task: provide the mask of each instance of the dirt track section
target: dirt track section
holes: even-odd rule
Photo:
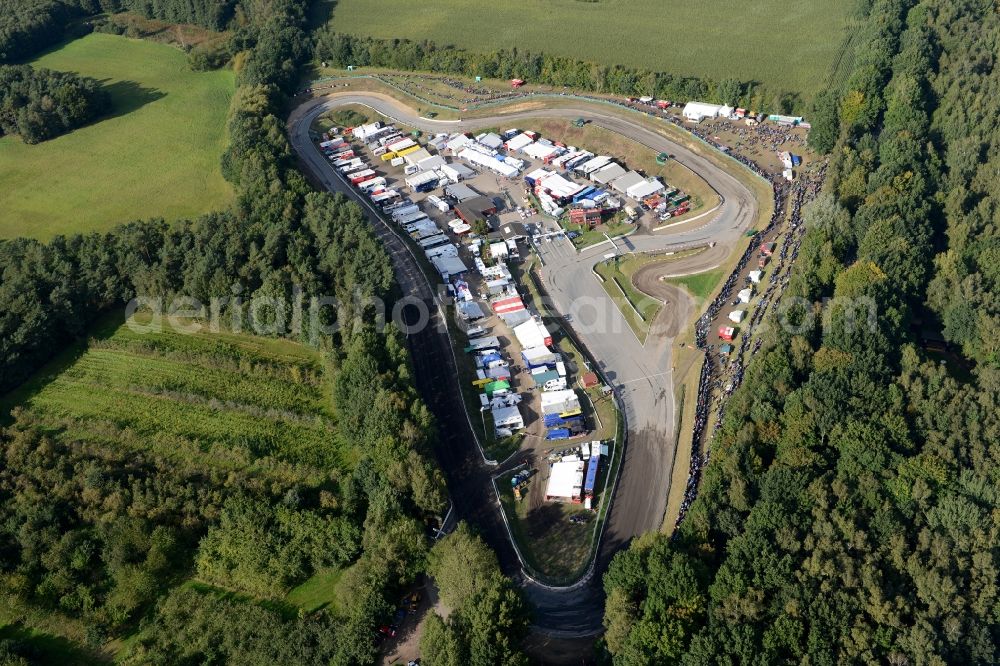
[[[636,339],[590,269],[610,247],[595,246],[577,254],[568,241],[548,243],[539,251],[546,265],[541,271],[545,289],[559,313],[572,315],[570,324],[615,387],[624,409],[628,433],[619,480],[593,575],[570,588],[551,588],[524,578],[502,521],[490,480],[493,469],[484,465],[462,404],[450,344],[426,282],[407,246],[376,216],[367,201],[340,180],[309,140],[308,129],[313,119],[327,109],[346,104],[363,104],[399,123],[430,132],[468,131],[542,116],[574,118],[583,115],[591,121],[659,152],[667,151],[701,176],[724,200],[718,212],[659,234],[638,234],[620,243],[629,251],[663,251],[715,241],[723,254],[755,219],[758,204],[743,184],[702,156],[603,107],[580,101],[579,109],[562,107],[453,122],[423,119],[395,99],[379,94],[338,93],[329,97],[304,101],[290,116],[289,125],[293,145],[305,168],[328,189],[344,193],[367,210],[374,228],[389,250],[404,294],[416,296],[432,314],[434,324],[408,337],[414,362],[416,385],[441,425],[438,457],[446,475],[458,518],[474,524],[498,554],[505,573],[521,579],[534,608],[536,632],[561,639],[561,649],[548,652],[546,660],[579,663],[579,654],[568,648],[581,638],[593,636],[601,631],[603,600],[600,577],[613,555],[638,535],[661,527],[672,469],[674,409],[670,344],[691,306],[675,293],[655,292],[654,297],[675,298],[676,306],[666,309],[656,323],[659,333],[642,346]],[[686,270],[698,272],[697,258],[707,254],[699,253]],[[577,312],[580,302],[595,305],[590,310]],[[680,259],[670,270],[682,270]]]
[[[632,284],[642,292],[665,304],[650,327],[650,337],[667,338],[673,339],[682,332],[684,327],[694,316],[695,304],[686,290],[663,280],[667,277],[677,277],[701,273],[714,269],[725,261],[730,251],[728,246],[717,245],[694,255],[675,260],[665,256],[662,262],[650,263],[638,269],[632,276]]]

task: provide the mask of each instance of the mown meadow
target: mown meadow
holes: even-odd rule
[[[795,3],[767,0],[751,3],[640,0],[548,0],[544,2],[508,0],[486,3],[457,0],[429,0],[418,4],[397,0],[385,0],[374,13],[368,0],[340,0],[334,9],[331,26],[335,31],[384,39],[404,38],[416,41],[427,40],[479,52],[516,49],[611,65],[617,64],[679,75],[761,82],[771,89],[800,93],[807,98],[821,90],[840,58],[854,13],[854,3],[811,0]]]
[[[23,236],[46,239],[56,235],[109,229],[122,222],[153,217],[177,219],[224,208],[232,200],[233,190],[221,174],[220,158],[226,144],[225,118],[235,84],[232,71],[193,72],[184,53],[173,46],[105,34],[92,34],[57,47],[30,62],[33,66],[77,73],[100,81],[111,97],[111,113],[89,125],[37,145],[25,145],[17,135],[0,139],[0,238]]]

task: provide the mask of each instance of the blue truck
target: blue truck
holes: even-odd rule
[[[592,454],[587,466],[584,485],[584,496],[592,498],[593,497],[595,488],[600,459],[600,453]]]

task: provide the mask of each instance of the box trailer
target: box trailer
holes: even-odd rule
[[[393,200],[399,196],[398,192],[390,189],[391,190],[384,190],[378,194],[374,194],[370,197],[373,203],[384,205],[387,202]]]
[[[338,170],[343,174],[347,174],[351,172],[368,168],[367,164],[360,158],[355,158],[350,160],[345,164],[339,165]]]
[[[600,459],[600,454],[598,453],[595,455],[591,455],[590,460],[588,461],[583,490],[585,498],[593,498],[598,474]]]
[[[439,234],[437,235],[424,238],[418,241],[418,245],[424,249],[431,249],[438,246],[446,244],[450,242],[449,238],[443,234]]]
[[[362,192],[371,192],[377,188],[382,187],[386,184],[386,179],[383,177],[374,177],[358,183],[357,186]]]
[[[348,157],[346,158],[340,159],[333,161],[333,167],[343,172],[344,172],[355,166],[361,166],[365,164],[360,157]]]
[[[354,186],[366,180],[375,176],[374,170],[370,169],[365,169],[348,175],[350,181]]]

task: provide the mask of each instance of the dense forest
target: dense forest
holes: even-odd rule
[[[769,91],[759,84],[729,79],[718,81],[695,77],[683,77],[668,73],[615,66],[523,51],[515,48],[488,54],[475,53],[454,47],[401,39],[385,40],[339,33],[328,25],[315,34],[316,59],[337,67],[356,66],[370,66],[505,79],[520,78],[542,85],[563,86],[600,93],[627,96],[650,95],[661,99],[678,100],[697,99],[744,106],[770,113],[789,113],[795,110],[796,96],[779,91]]]
[[[996,518],[1000,509],[1000,370],[993,333],[997,320],[997,133],[992,104],[1000,79],[993,48],[1000,37],[1000,17],[991,5],[967,0],[875,0],[850,81],[828,99],[827,116],[838,120],[836,136],[821,138],[833,152],[826,192],[806,211],[807,232],[785,302],[785,317],[796,329],[776,332],[750,365],[711,444],[712,456],[697,500],[674,538],[647,536],[615,559],[605,578],[607,645],[616,663],[787,663],[994,664],[1000,660],[1000,529]],[[955,346],[943,354],[923,344],[937,329]],[[878,306],[872,327],[860,316],[872,302]],[[824,312],[802,306],[831,298]]]
[[[278,458],[267,469],[208,469],[153,447],[115,446],[75,437],[70,424],[54,432],[29,410],[18,410],[0,437],[0,574],[11,602],[83,621],[91,649],[126,634],[136,636],[119,655],[126,663],[311,663],[366,664],[377,659],[376,628],[391,618],[400,595],[426,572],[431,543],[427,525],[448,508],[444,481],[432,458],[435,424],[413,388],[406,344],[394,327],[376,328],[365,304],[372,297],[391,303],[395,294],[391,264],[359,208],[342,197],[314,192],[296,168],[284,129],[285,102],[310,51],[303,1],[281,0],[269,3],[113,4],[148,16],[215,26],[238,14],[228,39],[238,83],[231,108],[223,170],[238,190],[232,209],[171,225],[160,221],[132,222],[106,233],[58,237],[47,243],[18,238],[0,244],[0,391],[20,385],[61,349],[85,336],[100,316],[123,307],[132,297],[193,297],[206,304],[214,296],[241,293],[226,306],[230,315],[259,295],[293,301],[297,294],[335,297],[339,305],[335,333],[309,327],[275,331],[321,349],[333,378],[331,399],[338,437],[357,453],[349,470],[308,467]],[[478,560],[485,570],[471,575],[490,583],[474,595],[509,613],[509,622],[497,631],[491,617],[468,611],[460,629],[451,619],[451,635],[479,663],[501,663],[513,655],[525,628],[524,603],[491,561]],[[16,21],[3,12],[3,51],[9,59],[24,59],[59,38],[71,17],[102,8],[28,2]],[[286,605],[283,594],[319,570],[341,569],[336,607],[307,614]],[[31,641],[0,644],[0,652],[14,661],[31,661]],[[463,541],[486,547],[463,531]],[[107,433],[113,442],[131,435]]]
[[[527,665],[527,660],[517,647],[519,640],[528,634],[529,614],[526,604],[509,580],[502,575],[496,556],[483,541],[471,533],[463,522],[454,532],[434,546],[429,555],[428,573],[433,576],[442,602],[451,611],[446,621],[434,612],[430,615],[420,643],[422,662],[428,666],[455,666],[497,664],[508,666]]]
[[[104,113],[109,108],[109,97],[97,81],[71,73],[59,72],[46,69],[35,69],[26,65],[0,65],[0,136],[7,134],[17,134],[27,143],[34,144],[54,137],[86,124]]]

